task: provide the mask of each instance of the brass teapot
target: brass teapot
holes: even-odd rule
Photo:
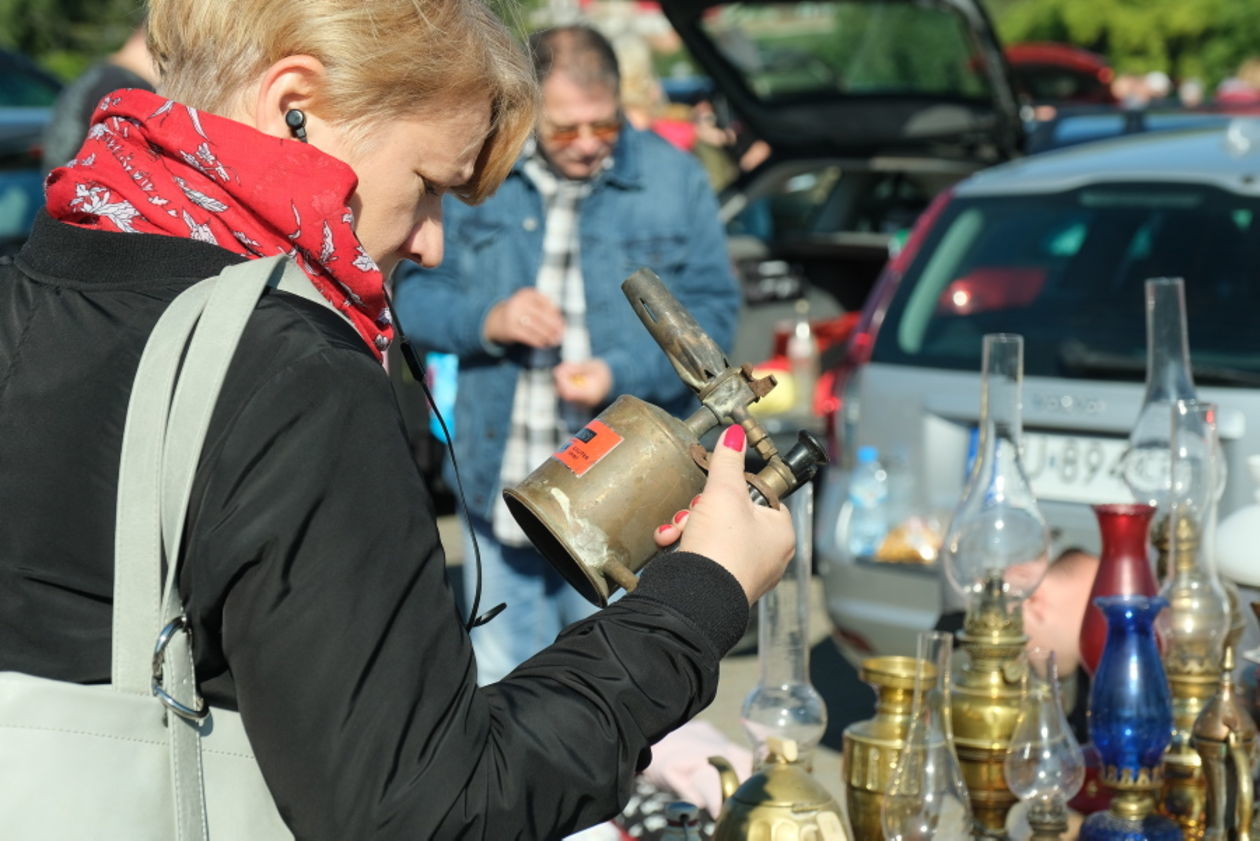
[[[1207,787],[1205,838],[1211,841],[1250,841],[1254,809],[1253,775],[1256,755],[1257,729],[1248,712],[1233,679],[1233,648],[1227,646],[1223,659],[1219,690],[1202,710],[1193,728],[1193,744],[1200,757]]]
[[[720,772],[723,804],[713,837],[713,841],[850,841],[840,808],[834,799],[799,761],[795,742],[770,738],[768,742],[768,755],[763,765],[741,785],[731,764],[724,757],[712,756],[708,761]]]

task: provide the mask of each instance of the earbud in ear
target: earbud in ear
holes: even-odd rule
[[[302,142],[308,142],[305,125],[306,119],[304,112],[298,109],[291,109],[285,112],[285,122],[290,129],[294,138]]]

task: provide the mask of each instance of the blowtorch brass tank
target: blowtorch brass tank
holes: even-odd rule
[[[504,490],[505,503],[532,543],[582,596],[602,607],[616,588],[634,589],[636,572],[659,550],[652,537],[656,527],[669,521],[702,490],[706,477],[693,458],[692,448],[700,442],[684,423],[656,406],[624,394],[515,488]]]
[[[843,732],[843,771],[848,814],[855,841],[881,841],[883,834],[881,824],[881,808],[909,726],[913,703],[916,659],[911,657],[893,656],[869,658],[863,661],[859,673],[861,680],[873,686],[877,692],[875,717],[852,724]],[[923,663],[923,677],[928,686],[935,680],[935,666]]]

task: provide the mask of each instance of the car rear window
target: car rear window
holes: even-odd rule
[[[729,2],[708,11],[703,19],[703,29],[732,64],[741,70],[754,93],[764,101],[809,94],[842,92],[849,95],[928,94],[988,99],[989,92],[979,47],[962,16],[947,7],[914,3],[873,3],[868,0],[839,0],[835,2]]]
[[[1260,301],[1260,200],[1201,185],[1153,184],[1094,186],[1056,194],[955,199],[938,220],[896,291],[878,333],[871,360],[933,368],[979,370],[982,335],[993,332],[1015,332],[1025,335],[1025,373],[1031,376],[1143,380],[1146,354],[1144,283],[1149,277],[1184,277],[1193,365],[1200,383],[1260,386],[1260,343],[1256,327]]]

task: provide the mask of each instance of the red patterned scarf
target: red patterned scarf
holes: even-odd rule
[[[51,173],[46,182],[47,210],[55,219],[90,229],[167,235],[204,241],[252,258],[286,253],[297,262],[320,292],[350,319],[379,360],[390,343],[393,330],[381,272],[355,236],[349,201],[358,179],[348,165],[305,143],[269,136],[243,124],[199,111],[145,91],[124,89],[104,99],[76,159]]]

